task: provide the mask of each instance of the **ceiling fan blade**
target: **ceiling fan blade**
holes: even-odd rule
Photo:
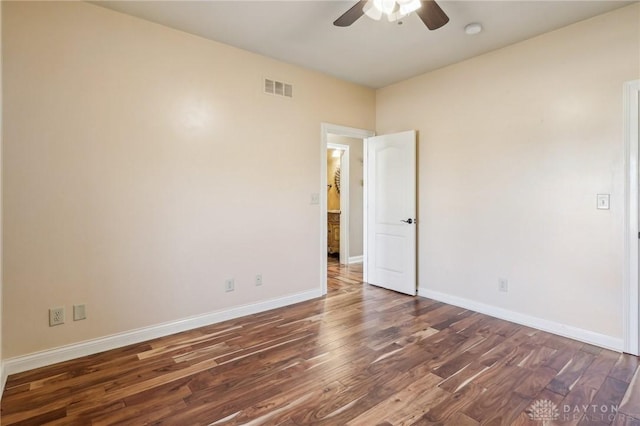
[[[435,30],[443,26],[448,22],[449,22],[449,18],[436,2],[433,0],[421,0],[422,6],[416,12],[425,25],[427,26],[429,30]]]
[[[352,24],[364,14],[364,7],[368,0],[361,0],[348,10],[342,15],[333,23],[335,26],[344,27],[350,26]]]

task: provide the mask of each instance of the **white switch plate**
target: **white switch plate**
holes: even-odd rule
[[[315,204],[315,205],[319,204],[320,200],[320,196],[319,193],[312,193],[311,196],[310,204]]]
[[[226,279],[225,282],[225,292],[231,292],[235,290],[235,282],[233,278],[229,279]]]
[[[508,280],[504,278],[499,278],[498,282],[499,286],[498,287],[499,291],[504,292],[508,292]]]
[[[86,308],[84,304],[79,304],[81,305],[73,305],[73,320],[76,321],[82,320],[86,319]]]
[[[597,194],[597,208],[599,209],[608,210],[610,207],[610,195],[608,194]]]

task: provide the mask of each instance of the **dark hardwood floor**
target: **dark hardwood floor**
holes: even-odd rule
[[[2,425],[128,424],[213,425],[239,424],[416,425],[448,424],[458,426],[484,424],[499,425],[521,424],[640,425],[640,373],[638,359],[423,298],[413,298],[361,283],[361,265],[345,267],[329,262],[329,296],[322,298],[11,376],[2,399]]]

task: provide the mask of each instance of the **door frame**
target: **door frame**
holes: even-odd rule
[[[639,198],[639,172],[638,157],[640,144],[638,130],[639,122],[640,80],[624,82],[623,99],[623,111],[625,159],[625,174],[624,245],[623,296],[623,351],[635,355],[640,355],[640,285],[638,273],[639,261],[639,239],[640,235]]]
[[[340,160],[341,179],[340,204],[340,224],[339,263],[344,264],[349,264],[349,246],[350,197],[349,185],[350,179],[350,158],[349,145],[333,143],[327,143],[327,151],[334,149],[338,149],[344,151]]]
[[[327,293],[327,222],[328,218],[327,211],[327,161],[328,135],[331,134],[365,140],[369,137],[374,136],[375,132],[371,130],[361,129],[322,122],[321,127],[320,150],[320,190],[319,194],[320,206],[320,249],[319,251],[321,263],[320,274],[320,287],[322,296]],[[363,166],[366,174],[366,160]],[[363,257],[366,261],[366,250]]]

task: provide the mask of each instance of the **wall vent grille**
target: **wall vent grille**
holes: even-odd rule
[[[268,94],[290,98],[294,97],[293,96],[293,87],[291,84],[279,81],[273,79],[265,78],[264,81],[264,93]]]

